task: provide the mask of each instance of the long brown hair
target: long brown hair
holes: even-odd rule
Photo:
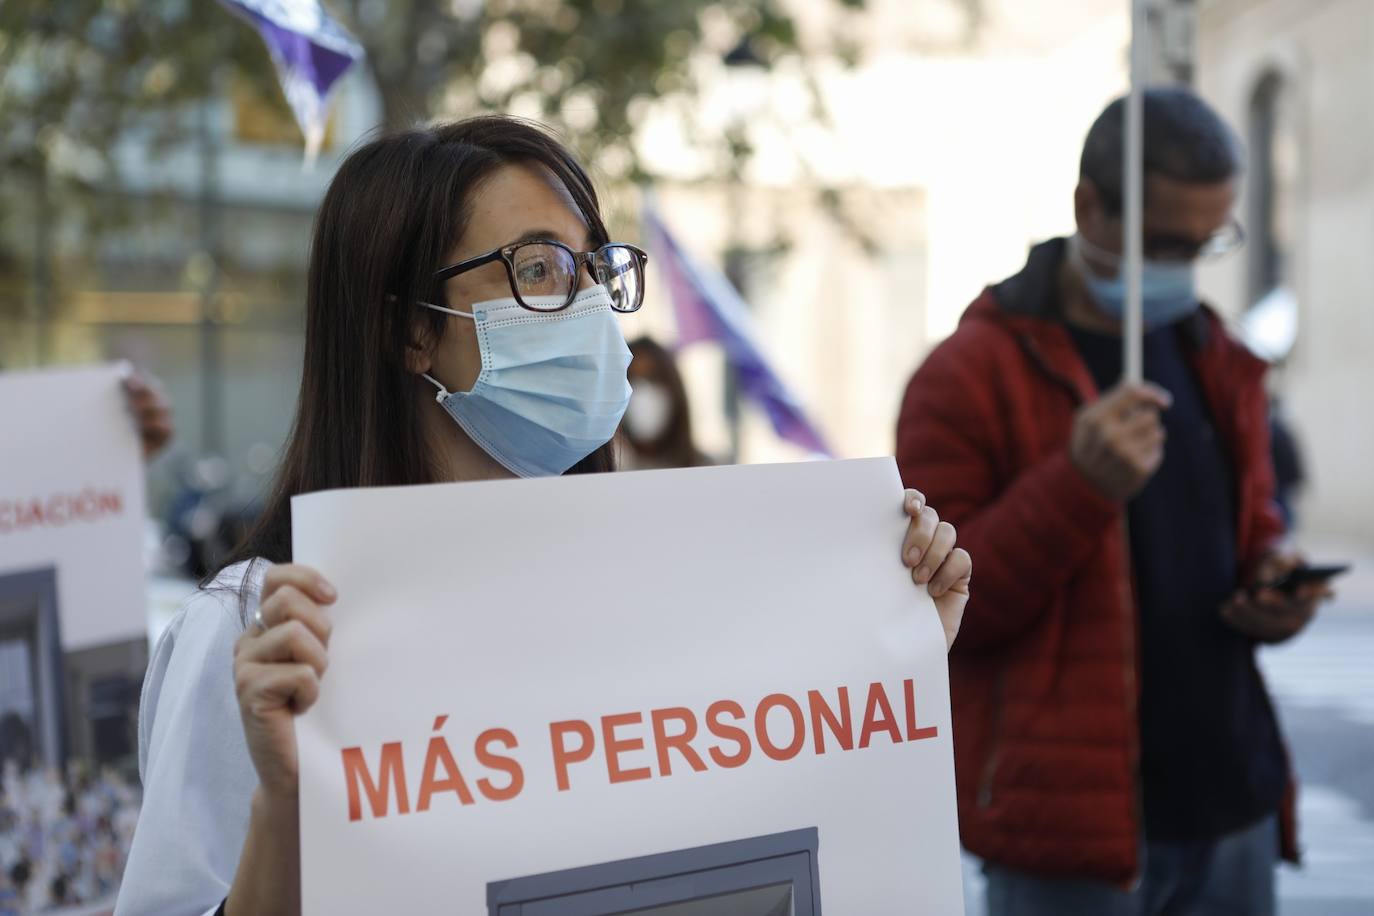
[[[419,411],[428,404],[414,394],[414,375],[407,369],[405,355],[418,327],[434,341],[443,338],[446,316],[412,306],[416,301],[443,302],[443,287],[430,279],[463,238],[474,190],[499,167],[513,162],[542,165],[565,186],[599,246],[608,240],[595,189],[585,171],[562,144],[534,123],[501,116],[487,116],[394,132],[374,139],[348,156],[331,182],[315,220],[307,283],[304,365],[296,413],[286,450],[260,518],[224,565],[250,560],[289,562],[292,557],[290,498],[298,494],[349,487],[409,485],[435,482]],[[567,473],[614,471],[613,448],[608,443]]]

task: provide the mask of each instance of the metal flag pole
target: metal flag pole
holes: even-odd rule
[[[1130,68],[1130,85],[1126,109],[1124,147],[1126,152],[1124,168],[1124,276],[1126,291],[1123,336],[1124,382],[1139,383],[1143,380],[1142,336],[1143,332],[1141,280],[1142,274],[1143,160],[1143,96],[1147,67],[1148,33],[1146,10],[1147,0],[1130,0],[1132,9]]]

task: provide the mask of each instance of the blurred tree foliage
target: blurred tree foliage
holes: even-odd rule
[[[600,172],[611,179],[640,179],[647,174],[631,137],[654,100],[678,100],[685,117],[705,82],[727,65],[774,67],[820,58],[852,64],[858,57],[865,0],[325,0],[325,5],[353,32],[368,53],[364,65],[380,90],[385,124],[395,126],[437,115],[455,117],[481,110],[513,111],[546,120],[596,161]],[[83,198],[80,192],[118,187],[110,152],[121,135],[133,131],[155,144],[185,142],[196,130],[194,102],[227,94],[231,85],[250,86],[288,117],[268,54],[255,32],[213,0],[0,0],[0,221],[17,194],[41,214]],[[750,150],[738,124],[732,129],[688,133],[717,176],[734,175]],[[86,227],[97,232],[120,219],[117,209],[103,204],[87,215]],[[979,19],[981,0],[919,0],[963,6],[972,33]],[[16,257],[0,249],[0,276]],[[823,118],[817,93],[815,113]]]
[[[515,111],[534,115],[557,128],[586,153],[612,153],[598,158],[616,170],[639,178],[644,170],[630,139],[650,101],[665,98],[691,99],[700,89],[701,76],[726,59],[742,65],[771,66],[802,55],[833,53],[852,58],[855,52],[840,32],[827,41],[806,43],[797,20],[780,0],[396,0],[337,0],[335,6],[367,49],[367,65],[381,90],[386,124],[395,126],[435,112],[456,116],[475,109]],[[808,0],[839,15],[861,11],[865,0]]]
[[[113,179],[108,155],[119,135],[134,128],[155,142],[176,142],[194,129],[188,106],[213,92],[223,63],[243,72],[264,88],[273,76],[259,40],[250,31],[221,20],[222,10],[211,0],[3,0],[0,4],[0,172],[7,185],[40,176],[75,187],[101,187]]]
[[[729,54],[764,65],[810,53],[833,53],[852,60],[855,53],[839,29],[831,41],[804,46],[796,20],[782,0],[326,0],[326,6],[357,36],[367,52],[366,67],[380,91],[386,125],[394,126],[440,114],[456,117],[473,110],[530,110],[594,150],[620,146],[638,168],[627,142],[636,117],[651,98],[696,92],[699,61]],[[5,0],[0,3],[0,172],[9,178],[37,176],[86,185],[110,181],[108,154],[120,133],[133,128],[152,138],[173,141],[190,130],[187,105],[225,91],[229,80],[247,78],[285,112],[266,51],[254,31],[212,0]],[[805,0],[854,14],[865,0]]]
[[[229,20],[213,0],[0,0],[0,315],[17,316],[26,297],[42,312],[59,282],[49,258],[54,236],[75,222],[86,239],[123,224],[129,214],[107,193],[120,187],[111,154],[118,138],[129,132],[139,133],[155,147],[186,141],[196,130],[194,103],[212,94],[223,77],[222,64],[241,72],[265,93],[280,94],[258,36]]]

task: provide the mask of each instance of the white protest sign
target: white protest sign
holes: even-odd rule
[[[320,701],[298,722],[303,912],[501,914],[705,913],[762,916],[788,912],[840,914],[963,913],[944,637],[933,604],[899,561],[907,520],[894,461],[873,460],[649,472],[319,493],[293,500],[294,558],[319,569],[339,590]]]
[[[13,581],[26,574],[55,571],[59,628],[63,648],[68,651],[139,637],[146,633],[147,602],[143,554],[144,510],[143,467],[139,442],[121,384],[125,366],[104,366],[0,373],[0,592],[8,576]]]

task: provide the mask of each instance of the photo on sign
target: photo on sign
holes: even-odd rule
[[[62,649],[56,568],[48,567],[0,573],[0,912],[52,911],[56,908],[112,905],[130,844],[137,813],[135,721],[139,679],[147,656],[143,639],[66,652]]]
[[[819,834],[816,827],[785,832],[495,882],[488,885],[488,916],[613,916],[821,916],[818,861]]]

